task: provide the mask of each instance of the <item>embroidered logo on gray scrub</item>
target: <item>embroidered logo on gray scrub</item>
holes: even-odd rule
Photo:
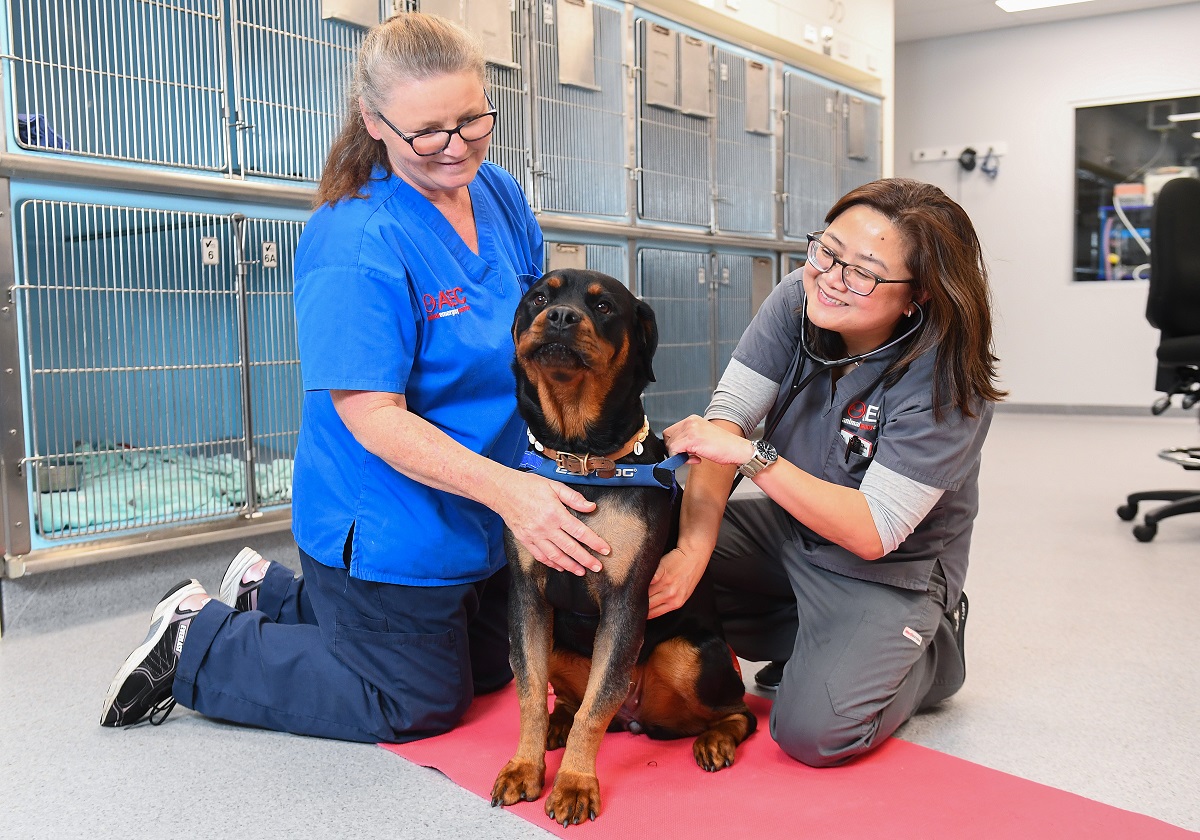
[[[882,416],[882,406],[868,403],[861,400],[854,400],[847,407],[840,421],[841,426],[840,434],[846,446],[846,461],[852,453],[867,458],[872,457],[879,430],[879,423]]]

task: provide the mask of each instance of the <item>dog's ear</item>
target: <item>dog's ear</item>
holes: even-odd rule
[[[511,333],[515,344],[519,332],[522,326],[522,322],[526,315],[529,306],[528,301],[535,281],[519,300],[514,313]]]
[[[652,367],[652,360],[658,344],[658,331],[655,314],[652,308],[643,301],[639,300],[636,307],[636,315],[638,326],[635,339],[641,352],[645,374],[650,382],[656,381]]]

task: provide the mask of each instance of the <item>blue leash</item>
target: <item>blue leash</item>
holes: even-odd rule
[[[590,472],[585,475],[574,473],[561,467],[554,461],[530,449],[524,455],[517,469],[534,473],[553,480],[569,484],[584,484],[602,486],[633,486],[652,487],[671,490],[673,495],[678,491],[678,484],[675,478],[675,471],[687,461],[688,454],[681,453],[654,464],[616,464],[616,474],[609,478],[602,478]],[[655,476],[655,470],[667,470],[671,475],[670,483],[664,483]]]

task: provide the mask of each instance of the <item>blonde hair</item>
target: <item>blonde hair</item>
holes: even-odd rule
[[[370,136],[362,116],[360,102],[369,112],[379,112],[396,86],[409,82],[465,72],[477,75],[485,88],[487,81],[486,61],[481,47],[474,37],[451,21],[435,15],[413,12],[396,15],[370,30],[360,46],[349,91],[346,117],[340,132],[331,146],[314,203],[315,207],[357,197],[364,197],[363,190],[375,165],[389,166],[385,143]]]

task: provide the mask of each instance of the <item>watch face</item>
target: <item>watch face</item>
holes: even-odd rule
[[[761,439],[755,442],[755,453],[752,459],[738,468],[739,472],[748,477],[752,477],[776,461],[778,457],[777,450],[769,443]]]

